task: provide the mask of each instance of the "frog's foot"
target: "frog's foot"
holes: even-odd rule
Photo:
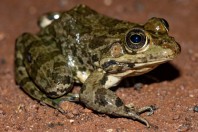
[[[103,78],[105,74],[105,73],[98,71],[96,71],[92,73],[86,81],[83,86],[80,93],[80,101],[86,105],[87,107],[92,109],[101,113],[103,113],[116,116],[119,117],[124,117],[139,121],[140,122],[144,124],[148,127],[150,127],[150,126],[147,120],[141,117],[139,114],[144,112],[150,110],[152,111],[151,107],[144,107],[140,109],[137,110],[134,106],[126,106],[118,96],[112,91],[108,89],[103,88],[103,85],[101,85],[101,81]]]
[[[149,115],[153,114],[153,110],[152,107],[146,107],[148,106],[138,109],[137,109],[134,107],[129,107],[124,105],[122,101],[121,101],[119,97],[115,97],[117,96],[111,91],[107,89],[103,89],[109,94],[114,95],[115,98],[112,97],[114,96],[109,96],[109,100],[106,94],[105,97],[102,95],[96,95],[97,100],[93,99],[96,101],[94,103],[90,104],[88,104],[90,102],[86,102],[87,104],[85,104],[86,106],[95,110],[99,112],[107,114],[112,115],[119,117],[125,117],[134,120],[138,121],[144,124],[148,127],[150,127],[150,125],[148,121],[140,116],[141,113],[148,111],[150,111],[149,114]],[[105,98],[99,98],[103,96]],[[82,98],[81,100],[83,102],[84,102]]]
[[[77,94],[69,93],[61,97],[55,99],[51,99],[52,101],[53,102],[49,105],[52,106],[54,108],[55,108],[61,112],[61,113],[65,113],[65,112],[60,106],[61,103],[65,101],[74,102],[78,102],[79,100],[79,94]],[[46,103],[45,101],[44,103]]]

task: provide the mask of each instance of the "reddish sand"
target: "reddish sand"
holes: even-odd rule
[[[198,85],[197,81],[198,77],[198,44],[197,46],[198,30],[197,25],[198,17],[197,13],[198,9],[198,1],[194,0],[166,0],[162,1],[156,0],[132,0],[128,1],[114,0],[103,0],[99,1],[93,0],[38,0],[31,1],[25,0],[1,0],[0,9],[0,131],[21,131],[25,132],[30,131],[59,131],[57,132],[68,131],[74,132],[81,131],[100,131],[113,132],[146,131],[198,131],[198,114],[196,106],[198,105]],[[146,118],[153,126],[149,129],[139,122],[124,118],[116,118],[94,112],[79,104],[66,102],[62,104],[64,108],[68,113],[64,115],[49,107],[41,105],[36,101],[27,96],[15,83],[14,74],[14,52],[15,40],[22,32],[37,32],[38,28],[36,24],[38,17],[43,13],[51,11],[67,10],[80,3],[83,3],[104,14],[113,17],[139,23],[144,23],[149,18],[155,16],[164,18],[169,22],[170,28],[170,34],[175,37],[182,47],[182,53],[175,59],[169,63],[162,65],[146,76],[139,77],[139,82],[144,84],[141,89],[135,90],[133,86],[127,87],[120,86],[115,93],[127,104],[132,103],[136,106],[141,107],[147,105],[154,105],[158,108],[153,115],[149,116],[142,114],[142,117]],[[131,77],[128,81],[132,81]]]

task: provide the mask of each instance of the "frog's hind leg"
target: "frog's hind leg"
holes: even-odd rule
[[[24,64],[24,54],[25,50],[24,45],[28,43],[32,43],[29,41],[33,41],[33,38],[29,38],[32,37],[31,34],[23,34],[23,37],[21,37],[16,41],[15,63],[15,77],[17,84],[19,84],[22,89],[29,95],[33,98],[42,102],[43,103],[48,105],[59,110],[59,111],[64,112],[59,106],[59,103],[66,100],[71,101],[75,99],[75,100],[79,99],[76,97],[78,97],[77,95],[73,95],[73,98],[71,94],[66,95],[61,98],[49,98],[46,94],[41,91],[40,90],[36,84],[32,81],[32,79],[28,73]]]
[[[29,95],[33,98],[39,100],[44,103],[50,105],[50,106],[55,108],[61,111],[63,111],[59,106],[57,102],[52,99],[48,98],[44,93],[39,90],[37,86],[33,83],[28,74],[24,65],[23,60],[24,59],[23,57],[24,47],[22,42],[18,39],[16,43],[15,61],[15,77],[17,84],[19,84],[22,89]]]

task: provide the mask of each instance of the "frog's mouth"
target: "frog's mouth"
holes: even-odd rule
[[[171,59],[164,59],[160,60],[157,60],[148,62],[136,63],[135,64],[133,68],[137,68],[148,67],[152,66],[157,65],[157,66],[168,61],[173,60]]]
[[[119,75],[120,77],[127,76],[135,76],[143,74],[148,72],[152,70],[158,66],[159,65],[168,61],[173,60],[169,58],[170,59],[164,59],[158,60],[147,62],[132,62],[134,63],[128,62],[130,63],[126,62],[120,62],[115,60],[111,60],[107,62],[105,62],[102,66],[105,71],[109,74],[111,74],[118,77]]]

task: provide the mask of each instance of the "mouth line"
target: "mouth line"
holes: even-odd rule
[[[149,66],[155,65],[159,65],[168,61],[173,60],[171,59],[163,59],[161,60],[157,60],[148,62],[140,63],[136,63],[134,64],[134,68],[139,68]]]
[[[127,76],[135,76],[140,75],[146,73],[151,70],[155,68],[159,65],[168,61],[173,60],[171,59],[162,59],[164,60],[153,61],[141,63],[127,63],[127,64],[125,63],[128,68],[119,73],[111,73],[112,76],[120,77]],[[130,65],[133,67],[128,66]]]
[[[127,61],[123,62],[122,60],[122,62],[114,60],[111,60],[107,62],[102,65],[103,68],[106,69],[110,67],[112,67],[116,65],[122,67],[126,70],[127,69],[139,69],[149,67],[157,66],[168,61],[172,60],[172,58],[163,58],[165,59],[153,60],[142,62],[133,62]]]

